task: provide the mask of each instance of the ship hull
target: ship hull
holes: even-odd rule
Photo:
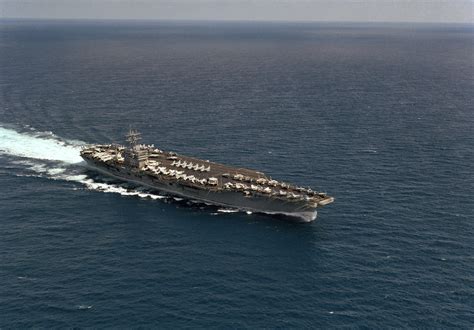
[[[264,196],[248,198],[241,193],[236,191],[213,191],[198,189],[175,182],[165,182],[157,178],[145,174],[121,167],[109,166],[107,164],[84,157],[88,167],[109,176],[119,179],[164,192],[169,194],[218,206],[238,209],[244,211],[269,214],[274,215],[281,215],[298,221],[307,222],[315,221],[317,214],[316,207],[309,207],[307,203],[289,202],[269,198]]]

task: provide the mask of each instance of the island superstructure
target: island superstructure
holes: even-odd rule
[[[126,137],[129,145],[109,144],[84,146],[80,153],[82,158],[87,162],[88,166],[107,175],[162,191],[166,193],[205,203],[252,212],[258,212],[270,214],[278,214],[303,220],[308,222],[316,219],[317,207],[331,203],[335,199],[326,194],[272,179],[261,172],[243,168],[237,168],[196,158],[180,155],[174,152],[160,150],[152,145],[139,144],[141,134],[134,130],[130,130]]]

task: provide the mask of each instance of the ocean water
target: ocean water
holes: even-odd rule
[[[0,328],[44,327],[283,328],[372,327],[472,328],[474,324],[474,93],[474,29],[472,25],[415,25],[256,23],[93,21],[26,21],[2,20],[0,30]],[[77,155],[83,143],[119,142],[130,125],[142,131],[144,141],[168,150],[263,171],[274,177],[335,195],[336,202],[320,209],[317,221],[307,224],[193,204],[109,179],[87,170]]]

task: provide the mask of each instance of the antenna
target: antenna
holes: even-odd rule
[[[130,128],[128,134],[126,135],[126,139],[132,147],[136,145],[141,138],[141,134],[136,130],[134,130]]]

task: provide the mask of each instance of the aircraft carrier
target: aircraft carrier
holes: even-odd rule
[[[316,220],[317,208],[333,202],[334,198],[320,192],[272,179],[261,172],[242,168],[237,168],[161,150],[151,145],[140,144],[140,133],[131,129],[126,136],[129,146],[114,144],[84,146],[80,153],[90,168],[111,176],[180,197],[209,204],[252,212],[281,215],[298,219],[307,222]]]

